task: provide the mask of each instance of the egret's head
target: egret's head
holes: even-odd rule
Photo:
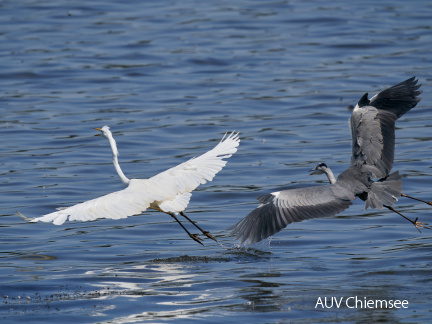
[[[313,172],[309,174],[311,175],[317,175],[324,174],[328,167],[325,163],[319,163],[315,168],[309,171],[309,172]]]
[[[112,135],[112,134],[109,127],[108,126],[104,126],[101,128],[93,128],[101,132],[101,134],[97,134],[97,135],[101,135],[106,138],[108,139],[113,136]]]

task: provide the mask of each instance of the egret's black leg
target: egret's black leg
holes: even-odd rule
[[[396,210],[392,207],[387,205],[382,205],[385,207],[394,212],[398,214],[410,222],[417,228],[420,233],[422,231],[418,228],[421,227],[427,229],[432,229],[432,227],[426,225],[429,225],[426,223],[418,222],[418,218],[417,217],[414,221],[405,216],[401,213]]]
[[[405,194],[401,193],[401,196],[404,197],[405,197],[415,200],[425,203],[432,206],[432,202],[431,201],[427,201],[423,200],[413,197],[409,196]]]
[[[217,240],[211,235],[209,231],[205,231],[203,230],[193,221],[181,211],[180,214],[181,215],[185,218],[191,223],[206,236],[211,239],[217,242]]]
[[[191,234],[185,227],[178,219],[174,213],[169,212],[166,214],[168,214],[176,220],[176,221],[184,230],[192,239],[202,245],[204,245],[201,241],[203,240],[196,235],[198,234]]]

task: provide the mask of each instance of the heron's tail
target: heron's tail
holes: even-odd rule
[[[365,210],[369,207],[374,208],[382,209],[384,203],[385,204],[391,206],[396,202],[401,194],[402,190],[402,186],[401,175],[399,175],[399,171],[395,171],[386,177],[372,183],[371,188],[368,194],[365,204]]]

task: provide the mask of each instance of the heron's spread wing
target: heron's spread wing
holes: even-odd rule
[[[368,100],[366,94],[360,99],[353,112],[350,120],[350,124],[352,136],[352,164],[359,167],[364,165],[368,166],[374,178],[386,177],[392,168],[394,157],[395,133],[395,121],[401,116],[414,107],[421,99],[417,96],[422,92],[417,89],[421,86],[417,84],[418,80],[414,77],[381,92]]]
[[[337,184],[318,186],[287,190],[279,192],[275,192],[258,198],[261,204],[238,223],[230,228],[232,230],[231,235],[235,235],[236,239],[240,239],[242,243],[246,241],[250,243],[258,242],[278,232],[291,223],[314,218],[333,216],[348,208],[352,203],[355,198],[353,194]]]
[[[46,222],[52,222],[57,225],[63,224],[67,219],[71,220],[89,221],[101,218],[120,219],[139,214],[150,207],[158,208],[164,211],[177,213],[185,209],[191,196],[190,192],[199,185],[212,180],[216,173],[220,171],[227,163],[224,159],[228,158],[236,152],[240,141],[238,134],[232,133],[228,136],[223,138],[221,142],[214,148],[206,153],[148,179],[134,179],[130,180],[128,187],[122,190],[63,209],[31,220],[33,222],[41,221]]]

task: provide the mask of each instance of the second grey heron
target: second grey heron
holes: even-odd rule
[[[259,197],[260,205],[239,222],[230,228],[231,234],[241,241],[251,243],[258,242],[275,234],[291,223],[314,218],[333,216],[347,209],[357,197],[365,201],[365,210],[369,207],[381,209],[385,207],[399,214],[416,226],[429,229],[428,224],[409,219],[392,207],[401,195],[412,199],[416,198],[402,194],[402,181],[398,171],[390,173],[393,165],[395,140],[395,121],[415,106],[422,99],[418,97],[422,91],[418,90],[421,85],[417,85],[418,80],[414,77],[389,88],[368,99],[368,94],[363,95],[353,110],[350,120],[350,125],[352,137],[352,148],[351,165],[336,178],[329,167],[322,162],[313,170],[313,174],[326,174],[331,184],[275,192]],[[432,203],[423,201],[431,205]]]

